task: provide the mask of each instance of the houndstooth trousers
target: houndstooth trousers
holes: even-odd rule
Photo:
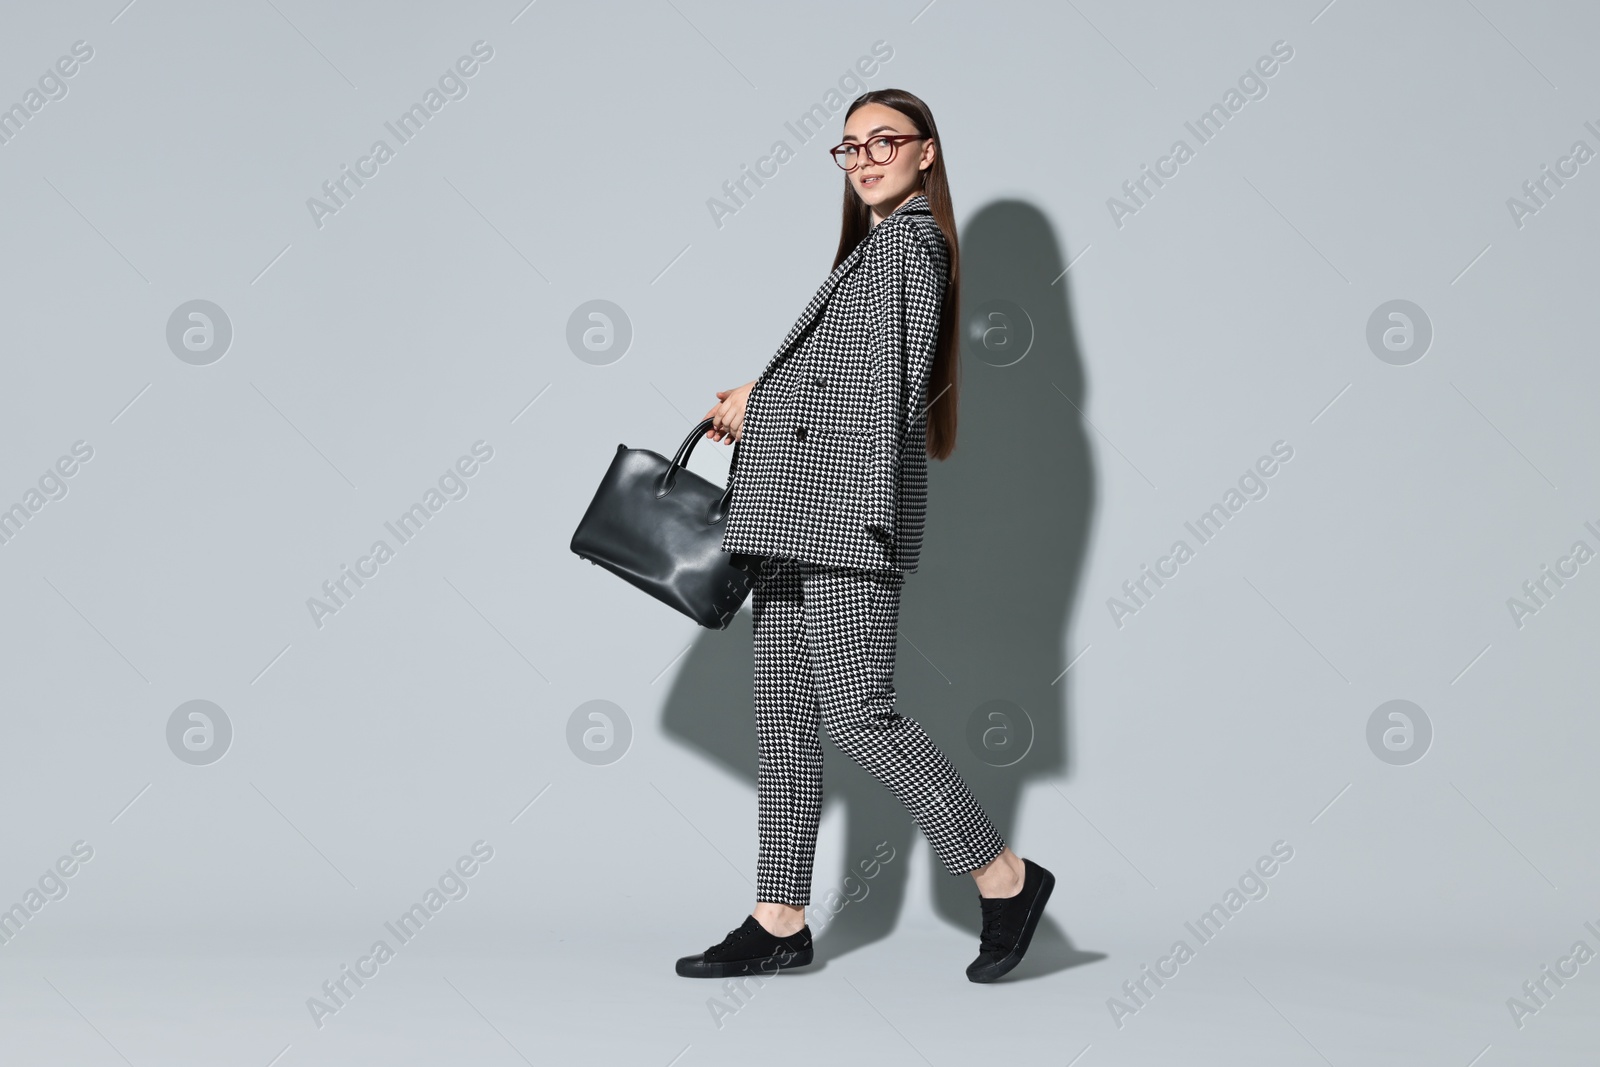
[[[900,599],[905,577],[904,571],[843,568],[784,557],[766,557],[751,592],[754,636],[754,701],[757,729],[759,842],[757,900],[799,906],[809,904],[822,797],[822,755],[819,722],[839,748],[896,794],[951,874],[960,874],[989,863],[1006,844],[946,757],[915,720],[897,711],[893,680]]]

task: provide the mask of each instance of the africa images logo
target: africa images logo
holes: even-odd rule
[[[325,1019],[343,1009],[359,990],[380,973],[382,966],[394,959],[400,947],[409,944],[449,902],[464,899],[470,891],[468,880],[476,875],[495,854],[494,848],[483,838],[471,845],[471,855],[462,855],[438,877],[436,883],[425,890],[420,901],[415,901],[393,921],[382,924],[395,943],[381,937],[374,941],[367,954],[356,959],[354,967],[343,963],[337,977],[323,981],[321,989],[323,997],[311,996],[306,999],[306,1006],[317,1029],[325,1026]]]
[[[894,57],[894,48],[880,38],[871,45],[871,55],[860,56],[852,68],[846,68],[834,86],[827,89],[820,100],[801,113],[793,122],[785,121],[784,126],[802,147],[824,133],[832,120],[854,97],[867,89],[867,80],[880,72],[882,66]],[[737,214],[766,182],[779,174],[781,167],[797,156],[797,151],[782,137],[773,142],[766,154],[757,158],[753,167],[741,163],[739,177],[723,182],[721,189],[724,198],[708,197],[706,205],[713,224],[720,230],[726,218]]]
[[[343,563],[338,578],[323,581],[322,588],[326,600],[313,596],[307,598],[306,605],[313,625],[319,630],[323,629],[325,617],[338,614],[367,582],[378,575],[382,566],[395,558],[397,547],[410,543],[447,502],[464,499],[469,491],[469,480],[494,456],[493,446],[481,438],[471,446],[471,456],[463,455],[438,478],[436,488],[430,486],[421,497],[393,521],[385,521],[384,526],[398,543],[394,547],[381,538],[374,541],[367,553],[356,560],[353,573],[349,565]]]
[[[472,44],[471,56],[463,55],[437,78],[437,87],[429,86],[422,96],[393,121],[383,123],[398,143],[393,147],[383,137],[374,141],[366,154],[356,159],[354,170],[347,164],[341,164],[340,175],[321,184],[324,198],[310,197],[305,201],[313,223],[320,231],[324,226],[324,218],[339,213],[366,183],[380,173],[380,168],[394,159],[398,147],[409,144],[449,101],[464,99],[469,93],[469,82],[494,55],[494,48],[481,39]]]

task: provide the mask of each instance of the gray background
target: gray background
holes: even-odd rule
[[[9,507],[81,439],[94,455],[0,552],[6,753],[0,903],[10,906],[79,840],[95,852],[0,952],[0,1060],[8,1064],[521,1063],[585,1054],[611,1063],[962,1062],[1001,1051],[1047,1063],[1578,1064],[1594,1059],[1600,963],[1590,962],[1519,1028],[1506,1001],[1581,940],[1600,951],[1593,700],[1600,564],[1590,562],[1519,628],[1506,602],[1600,523],[1592,322],[1599,163],[1590,162],[1519,228],[1506,202],[1581,139],[1600,150],[1599,11],[1575,2],[909,4],[421,3],[7,3],[0,32],[0,104],[17,101],[80,39],[95,53],[0,151],[5,349],[0,405],[0,502]],[[863,83],[911,89],[936,113],[959,215],[969,326],[990,299],[1012,301],[1020,363],[968,339],[958,452],[933,468],[925,564],[905,589],[897,687],[1017,847],[1060,879],[1029,960],[995,988],[965,982],[979,919],[971,880],[946,876],[892,797],[831,746],[813,909],[819,963],[743,997],[672,975],[672,960],[720,939],[752,906],[756,840],[748,610],[726,632],[705,631],[570,553],[567,542],[618,442],[670,453],[715,397],[756,375],[832,262],[841,179],[827,157],[843,112],[807,141],[788,129],[881,41],[893,52]],[[495,853],[409,944],[319,1029],[305,1004],[479,839]],[[494,56],[338,213],[315,226],[306,204],[480,39]],[[494,455],[339,613],[317,628],[306,605],[480,439]],[[1108,1006],[1256,861],[1281,839],[1295,853],[1212,941],[1120,1027]],[[1278,40],[1294,56],[1120,228],[1106,206]],[[1279,440],[1294,456],[1121,627],[1107,605]],[[1368,347],[1368,317],[1396,298],[1418,304],[1435,334],[1422,358],[1394,366]],[[1422,759],[1393,766],[1368,747],[1368,718],[1395,698],[1419,705],[1434,731]],[[219,705],[234,731],[222,759],[196,767],[168,747],[168,719],[191,699]],[[220,306],[234,336],[209,366],[180,361],[165,337],[173,311],[197,298]],[[593,363],[568,346],[569,321],[592,299],[619,306],[633,338]],[[719,226],[707,203],[781,139],[797,154]],[[1010,765],[967,740],[972,716],[1000,708],[1027,755]],[[569,742],[594,700],[626,724],[597,766]],[[705,443],[691,468],[721,483],[728,451]],[[885,841],[896,858],[847,882]]]

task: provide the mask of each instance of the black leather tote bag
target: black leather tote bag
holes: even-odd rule
[[[687,469],[688,458],[714,421],[709,417],[689,432],[670,461],[654,451],[618,445],[610,466],[571,540],[572,552],[608,570],[710,629],[726,629],[749,593],[758,572],[760,558],[722,550],[721,543],[739,450],[736,441],[726,488],[720,488]]]

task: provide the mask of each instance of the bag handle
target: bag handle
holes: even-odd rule
[[[715,422],[709,416],[692,429],[683,440],[664,474],[656,493],[658,499],[669,494],[675,486],[677,471],[681,468],[685,469],[695,447]],[[721,497],[714,501],[708,510],[706,519],[707,525],[714,525],[720,522],[727,512],[733,488],[733,473],[737,462],[739,449],[737,440],[734,446],[727,485]]]

